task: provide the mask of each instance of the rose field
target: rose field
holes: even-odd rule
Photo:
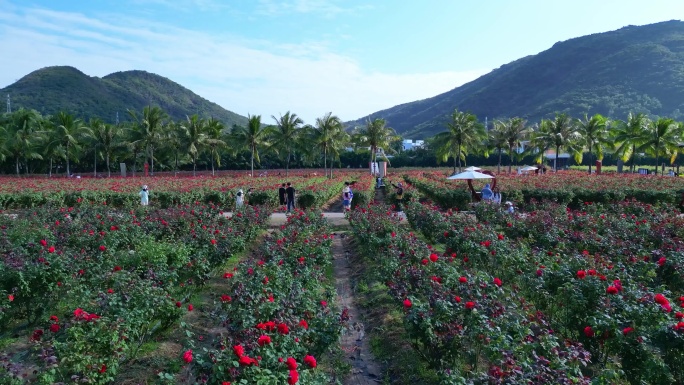
[[[510,215],[498,204],[472,203],[466,182],[446,180],[449,169],[394,170],[386,182],[405,182],[400,216],[393,187],[375,191],[373,178],[362,172],[340,171],[331,179],[295,170],[294,175],[251,178],[238,173],[218,177],[56,178],[0,178],[0,384],[353,384],[344,379],[353,372],[340,338],[353,330],[348,308],[340,305],[335,283],[333,241],[342,241],[354,267],[354,302],[361,307],[372,352],[382,367],[382,384],[684,384],[684,217],[682,213],[682,178],[616,174],[592,175],[571,170],[543,175],[499,175],[496,181],[504,200],[513,201],[517,211]],[[348,226],[332,227],[320,213],[338,206],[344,181],[356,181]],[[269,224],[269,215],[280,210],[276,188],[289,180],[298,191],[298,209],[279,226]],[[245,207],[234,211],[234,193],[252,188]],[[143,184],[150,186],[150,206],[140,206],[137,193]]]

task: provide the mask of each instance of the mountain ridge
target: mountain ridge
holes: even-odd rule
[[[684,22],[672,20],[643,26],[626,26],[617,30],[578,37],[555,43],[552,47],[535,55],[529,55],[506,64],[468,83],[433,97],[388,108],[347,123],[348,126],[363,125],[366,119],[384,118],[391,127],[404,136],[419,139],[431,136],[445,129],[448,115],[456,109],[472,112],[482,120],[486,117],[490,120],[516,116],[525,117],[531,124],[552,116],[557,112],[565,112],[575,117],[599,113],[617,119],[624,119],[629,111],[642,112],[654,116],[667,116],[677,119],[684,119]]]
[[[120,121],[128,120],[128,110],[140,111],[147,105],[158,106],[174,120],[182,120],[195,113],[204,118],[213,117],[224,122],[228,128],[234,124],[243,125],[247,123],[247,118],[226,109],[198,95],[181,85],[163,76],[141,70],[121,71],[109,74],[101,78],[87,75],[75,67],[69,66],[49,66],[31,72],[12,84],[0,90],[4,94],[10,94],[13,109],[21,108],[34,109],[44,114],[55,114],[60,111],[66,111],[86,120],[97,117],[106,122],[114,123],[118,112]]]

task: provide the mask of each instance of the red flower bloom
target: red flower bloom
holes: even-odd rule
[[[113,294],[114,292],[114,290],[110,288],[107,290],[108,294]]]
[[[59,322],[59,320],[57,316],[53,315],[50,316],[50,321],[57,322]]]
[[[187,306],[188,311],[192,311],[194,310],[194,306],[192,304],[188,304],[188,308]]]
[[[498,234],[498,238],[499,240],[503,240],[504,239],[504,235],[502,234]]]
[[[291,357],[288,357],[286,361],[286,364],[289,370],[293,370],[297,369],[297,363],[295,359]]]
[[[56,333],[60,330],[60,326],[56,323],[49,326],[51,327],[49,328],[52,333]]]
[[[233,276],[233,274],[228,272],[226,272],[225,274],[224,272],[223,278],[232,278]]]
[[[237,357],[241,357],[244,356],[245,351],[243,346],[239,345],[236,345],[232,347],[235,354]]]
[[[106,246],[102,245],[100,245],[99,248],[99,250],[103,252],[106,251]]]
[[[471,301],[467,301],[469,302],[466,302],[465,307],[467,309],[473,309],[475,306],[475,302]]]
[[[225,294],[221,296],[221,302],[226,303],[231,301],[231,297]]]
[[[609,294],[613,295],[618,293],[618,289],[614,286],[610,285],[612,286],[608,286],[607,290],[605,291]]]
[[[585,336],[590,338],[594,336],[594,332],[591,326],[587,326],[584,328],[584,332]]]
[[[99,372],[100,373],[105,373],[107,369],[107,368],[105,364],[103,364],[100,369]]]
[[[211,244],[214,245],[217,243],[216,239],[211,239]]]
[[[15,297],[14,295],[10,294],[8,296],[9,303],[10,302],[14,301]]]
[[[392,238],[396,237],[396,232],[392,232],[391,235]]]
[[[287,381],[289,385],[293,385],[297,383],[299,378],[298,372],[295,370],[290,370],[289,373],[288,379]]]
[[[117,272],[122,270],[123,269],[119,266],[115,266],[113,269],[114,272]]]
[[[281,323],[277,325],[277,329],[279,333],[285,335],[289,334],[289,328],[286,323]]]
[[[627,327],[625,328],[624,328],[622,332],[623,332],[623,335],[626,335],[630,333],[634,330],[632,327]]]
[[[328,305],[327,301],[323,300],[321,301],[320,302],[320,303],[323,307],[327,307],[327,303]]]
[[[461,301],[461,297],[457,296],[454,297],[454,298],[457,303],[460,303]]]
[[[192,350],[188,350],[183,353],[183,357],[182,357],[185,362],[188,363],[192,362],[193,357],[192,354]]]
[[[258,344],[261,346],[263,346],[271,343],[271,339],[270,336],[266,335],[263,335],[258,338]]]
[[[299,326],[301,326],[305,329],[308,329],[308,324],[306,320],[302,319],[301,321],[300,319]]]
[[[502,285],[502,281],[498,278],[494,278],[493,282],[496,286],[501,287]]]
[[[182,305],[180,301],[177,301],[176,303],[176,307],[180,308]]]
[[[427,265],[429,263],[428,259],[422,259],[421,262],[422,265]]]
[[[666,258],[665,257],[661,257],[658,261],[659,262],[657,262],[659,266],[663,266],[666,262]]]
[[[231,385],[231,383],[227,381],[223,381],[222,384],[223,385]]]
[[[438,258],[438,255],[434,253],[432,253],[429,257],[429,259],[433,262],[437,262]]]
[[[459,282],[461,283],[465,283],[467,282],[467,278],[463,276],[459,277]]]
[[[316,368],[317,364],[317,363],[316,359],[312,356],[310,355],[306,355],[303,360],[305,364],[306,364],[312,368]]]
[[[412,307],[412,303],[408,298],[404,300],[403,303],[405,309],[408,309]]]
[[[247,356],[244,355],[239,357],[239,364],[245,366],[249,366],[258,362],[255,360]]]
[[[50,246],[48,250],[49,253],[53,253],[55,252],[55,248],[54,246]]]
[[[578,272],[577,270],[576,276],[580,279],[584,279],[586,276],[586,272],[583,270],[579,270]]]
[[[41,239],[43,240],[40,240],[40,244],[44,247],[47,246],[47,241],[45,239]]]
[[[677,312],[675,315],[675,316],[677,319],[681,319],[684,318],[684,313],[680,312]]]

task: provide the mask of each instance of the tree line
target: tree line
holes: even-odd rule
[[[492,129],[487,130],[477,119],[475,115],[456,110],[450,116],[446,125],[447,130],[436,135],[429,145],[435,149],[437,157],[442,161],[452,158],[454,171],[459,168],[469,154],[493,155],[498,156],[498,169],[502,164],[502,154],[506,154],[508,158],[508,171],[511,172],[512,165],[524,158],[532,156],[535,162],[541,165],[544,161],[544,154],[549,150],[555,150],[555,158],[552,164],[555,170],[558,163],[559,153],[565,152],[571,155],[576,163],[581,164],[584,155],[589,155],[588,173],[592,173],[592,161],[603,159],[604,155],[611,154],[629,165],[630,172],[634,171],[636,154],[642,154],[655,158],[655,164],[660,165],[664,160],[673,165],[684,143],[684,124],[669,118],[650,119],[642,113],[629,113],[625,120],[611,120],[599,114],[590,117],[586,115],[581,119],[573,118],[561,112],[552,119],[542,119],[539,123],[530,124],[523,119],[518,117],[494,121]]]
[[[53,172],[71,175],[75,163],[81,172],[92,165],[93,175],[98,175],[98,161],[107,176],[111,176],[111,164],[127,163],[134,173],[146,162],[152,175],[156,171],[175,171],[192,169],[194,175],[199,163],[214,173],[219,168],[253,170],[265,164],[286,169],[286,176],[292,167],[323,167],[326,175],[332,176],[333,163],[367,167],[366,161],[376,161],[379,156],[389,161],[387,154],[396,154],[392,161],[403,166],[428,166],[453,161],[454,172],[471,156],[497,156],[499,172],[506,154],[509,173],[513,165],[530,158],[541,165],[547,150],[555,150],[554,167],[561,152],[568,152],[579,165],[585,155],[589,155],[589,173],[594,159],[601,160],[607,153],[628,163],[633,172],[636,153],[654,157],[657,165],[666,158],[671,165],[676,160],[684,135],[684,124],[667,118],[650,119],[642,113],[629,114],[625,120],[611,120],[600,115],[576,119],[564,114],[532,124],[519,117],[495,120],[489,130],[473,114],[456,110],[447,118],[444,131],[427,140],[424,148],[408,153],[401,153],[401,137],[382,119],[368,120],[365,125],[346,131],[339,117],[330,112],[316,119],[314,124],[305,124],[297,114],[289,112],[279,116],[271,116],[272,124],[266,124],[260,115],[250,115],[245,126],[226,127],[220,120],[193,115],[179,121],[172,120],[161,108],[147,106],[141,112],[128,110],[128,121],[120,124],[110,124],[96,118],[86,122],[66,112],[46,117],[34,110],[22,109],[0,116],[0,170],[21,174],[40,173],[52,176]]]

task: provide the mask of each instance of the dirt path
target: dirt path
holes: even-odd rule
[[[349,318],[348,327],[343,333],[340,339],[341,348],[345,353],[347,363],[351,365],[352,371],[348,378],[342,384],[347,385],[366,385],[382,383],[382,368],[373,358],[370,349],[369,339],[365,332],[365,327],[355,302],[351,281],[351,274],[350,255],[349,240],[343,232],[333,241],[332,249],[334,254],[333,268],[335,279],[335,285],[337,293],[337,301],[342,309],[347,309]]]

